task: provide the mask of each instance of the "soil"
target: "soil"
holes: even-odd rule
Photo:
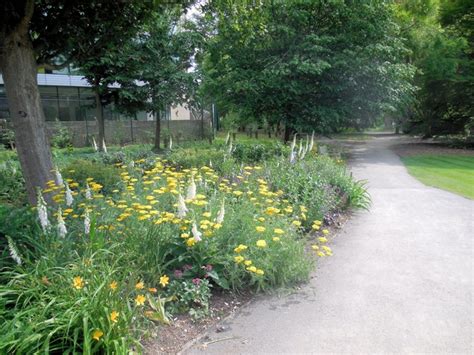
[[[404,144],[400,144],[392,146],[391,149],[398,155],[402,157],[417,155],[453,155],[474,156],[474,150],[450,148],[443,145],[439,143],[433,142],[422,142],[419,140],[414,139]]]
[[[250,293],[234,294],[219,292],[215,292],[212,296],[210,303],[210,317],[195,322],[189,315],[185,314],[179,315],[173,318],[170,326],[158,326],[151,338],[142,343],[145,349],[145,354],[153,355],[158,354],[178,354],[185,346],[185,345],[198,338],[209,329],[224,319],[232,315],[242,306],[248,303],[252,296]],[[225,331],[224,327],[217,327],[217,332]]]

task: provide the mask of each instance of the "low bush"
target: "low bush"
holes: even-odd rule
[[[72,180],[84,186],[88,180],[92,180],[103,186],[104,191],[111,191],[117,188],[120,181],[120,177],[116,168],[113,166],[106,165],[87,160],[80,159],[72,162],[62,170],[65,178]]]
[[[22,205],[26,203],[25,183],[21,172],[19,168],[17,163],[10,160],[4,162],[0,162],[0,202],[17,205]]]

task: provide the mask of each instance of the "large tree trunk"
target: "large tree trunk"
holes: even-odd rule
[[[36,191],[38,187],[45,188],[47,181],[54,178],[52,157],[45,126],[45,118],[41,103],[37,82],[37,66],[31,41],[28,32],[27,26],[18,26],[20,27],[5,38],[3,52],[3,59],[1,65],[4,82],[9,105],[10,114],[16,137],[16,144],[18,155],[26,185],[30,204],[36,204]],[[51,201],[51,197],[48,193],[45,197],[47,201]]]
[[[105,137],[105,126],[103,114],[103,108],[100,96],[99,90],[97,87],[95,90],[96,111],[96,115],[98,127],[98,145],[99,151],[104,151]]]
[[[155,139],[154,150],[156,151],[160,151],[161,139],[161,121],[160,112],[159,109],[156,113],[156,120],[155,135]]]

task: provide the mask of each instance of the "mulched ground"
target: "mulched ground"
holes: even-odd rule
[[[453,155],[474,156],[474,150],[450,148],[435,142],[426,142],[419,140],[413,139],[413,140],[403,144],[399,144],[392,146],[392,150],[401,157],[417,155]]]
[[[176,354],[183,349],[185,345],[200,336],[223,319],[233,315],[239,308],[248,303],[252,296],[250,293],[237,295],[217,292],[213,294],[210,304],[211,316],[205,319],[198,321],[193,321],[191,317],[187,314],[179,315],[173,318],[170,326],[158,326],[152,337],[144,342],[145,354]],[[217,332],[226,330],[217,327]]]

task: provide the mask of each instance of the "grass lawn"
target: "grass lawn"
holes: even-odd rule
[[[403,157],[402,160],[408,169],[409,173],[425,184],[447,190],[469,198],[474,200],[474,156],[437,155],[414,155],[416,156]]]

